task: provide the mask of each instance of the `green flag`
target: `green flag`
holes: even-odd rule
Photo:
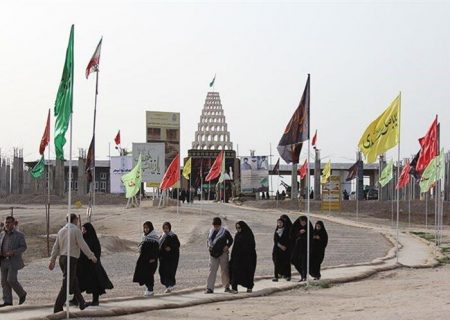
[[[45,162],[43,154],[42,156],[38,163],[33,167],[31,171],[31,175],[35,178],[37,178],[41,177],[45,170]]]
[[[74,59],[74,25],[72,25],[70,35],[69,42],[66,53],[66,58],[62,76],[57,95],[54,108],[55,124],[54,138],[56,158],[64,161],[64,152],[63,148],[66,142],[65,135],[67,131],[72,112],[73,96]]]
[[[139,155],[139,158],[137,163],[135,167],[128,173],[122,176],[121,180],[123,183],[126,189],[126,198],[130,198],[136,195],[139,191],[141,186],[142,178],[142,176],[141,155]]]
[[[391,160],[383,170],[380,177],[379,182],[381,186],[382,187],[383,187],[390,182],[393,178],[393,160]]]
[[[442,149],[440,154],[432,159],[422,174],[422,176],[419,184],[421,193],[428,192],[429,190],[437,180],[444,178],[445,174],[445,167],[444,150]]]

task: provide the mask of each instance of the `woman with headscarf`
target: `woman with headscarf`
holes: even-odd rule
[[[316,221],[315,228],[313,232],[313,236],[311,244],[311,255],[310,270],[310,274],[315,280],[319,280],[321,277],[320,268],[321,270],[321,263],[323,262],[325,253],[325,249],[327,245],[328,241],[328,235],[324,225],[322,221]]]
[[[307,272],[307,248],[308,234],[311,242],[312,238],[313,227],[310,221],[309,223],[309,228],[307,227],[308,223],[308,220],[306,216],[300,216],[293,224],[290,231],[291,235],[294,245],[292,255],[292,263],[295,267],[301,276],[300,282],[306,280]]]
[[[179,253],[180,243],[178,238],[176,234],[171,231],[171,224],[168,222],[164,222],[162,229],[163,229],[163,233],[159,241],[159,271],[161,283],[166,287],[165,293],[169,293],[173,290],[176,283],[175,277],[178,265],[179,259]]]
[[[254,277],[257,260],[255,239],[252,231],[248,225],[243,221],[238,221],[235,226],[237,232],[235,236],[230,262],[232,293],[237,293],[238,285],[240,285],[246,288],[248,293],[251,293],[254,285]]]
[[[289,236],[289,229],[286,225],[289,223],[281,217],[277,221],[277,225],[276,229],[274,233],[274,243],[272,255],[273,260],[274,264],[274,277],[271,281],[278,281],[278,277],[284,277],[289,282],[291,278],[291,267],[290,263],[291,257],[291,242]]]
[[[143,296],[153,296],[154,279],[154,275],[156,271],[158,265],[159,245],[159,237],[157,233],[154,229],[153,225],[150,221],[146,221],[143,225],[143,234],[142,241],[139,245],[140,249],[140,254],[136,264],[136,266],[133,278],[133,282],[137,282],[140,286],[145,285],[146,289]]]
[[[77,264],[77,276],[81,292],[91,293],[93,298],[90,305],[95,306],[99,306],[99,296],[105,293],[105,289],[112,289],[113,285],[107,275],[101,263],[100,256],[101,258],[101,246],[95,230],[91,223],[85,223],[82,227],[83,238],[91,250],[95,255],[97,259],[97,263],[93,263],[83,252],[80,253],[80,257]]]

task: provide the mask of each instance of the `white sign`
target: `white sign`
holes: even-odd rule
[[[121,179],[122,176],[127,173],[130,172],[133,166],[133,160],[131,156],[112,156],[110,160],[110,173],[111,193],[125,193],[125,189]]]
[[[165,170],[165,145],[162,141],[157,143],[132,143],[133,165],[137,163],[140,153],[141,154],[142,168],[142,182],[148,182],[147,186],[151,187],[155,187],[159,186],[162,180]]]
[[[241,161],[241,191],[244,193],[252,193],[264,191],[268,191],[269,184],[268,183],[268,156],[248,156],[246,157],[240,157]]]

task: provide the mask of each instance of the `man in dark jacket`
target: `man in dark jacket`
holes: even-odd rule
[[[22,254],[27,248],[24,234],[15,229],[16,221],[14,217],[8,216],[5,220],[4,229],[0,234],[0,259],[1,281],[3,292],[3,300],[4,302],[0,307],[11,306],[13,301],[12,292],[13,289],[19,297],[19,306],[25,302],[27,294],[17,279],[18,271],[24,267],[22,256]]]
[[[229,231],[222,226],[221,220],[218,216],[213,219],[213,228],[211,228],[208,237],[208,247],[210,255],[210,260],[209,265],[210,269],[205,293],[213,293],[215,284],[216,277],[219,266],[220,266],[222,283],[225,288],[225,292],[230,292],[229,259],[229,249],[233,243],[233,239]]]

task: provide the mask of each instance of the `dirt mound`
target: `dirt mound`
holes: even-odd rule
[[[99,238],[102,248],[102,254],[106,255],[109,254],[120,252],[137,252],[137,244],[134,242],[127,240],[122,239],[116,236],[99,236]]]

